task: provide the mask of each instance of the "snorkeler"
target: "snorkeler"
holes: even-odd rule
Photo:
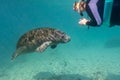
[[[94,26],[100,26],[101,25],[103,21],[103,17],[104,7],[105,0],[90,0],[84,1],[86,0],[80,0],[79,2],[75,2],[73,6],[73,10],[78,12],[82,17],[83,15],[83,11],[86,11],[88,15],[90,18],[90,20],[85,18],[80,19],[79,24],[83,25]]]

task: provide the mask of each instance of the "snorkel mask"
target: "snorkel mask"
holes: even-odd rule
[[[74,11],[78,11],[79,12],[82,17],[83,15],[82,11],[83,12],[82,8],[84,8],[85,2],[84,0],[81,0],[78,2],[75,1],[73,5],[73,9]]]

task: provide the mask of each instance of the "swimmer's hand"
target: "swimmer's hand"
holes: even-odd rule
[[[83,18],[81,19],[80,19],[78,23],[81,25],[86,25],[86,23],[90,20],[88,20],[84,18]]]

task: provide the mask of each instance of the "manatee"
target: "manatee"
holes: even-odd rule
[[[41,53],[45,51],[49,46],[53,49],[57,47],[56,46],[60,43],[66,43],[70,41],[70,37],[62,31],[54,28],[50,28],[44,27],[46,28],[40,28],[34,29],[28,32],[21,36],[17,43],[16,47],[16,51],[14,52],[12,56],[12,60],[13,60],[18,56],[22,54],[30,53],[35,52],[41,52]]]

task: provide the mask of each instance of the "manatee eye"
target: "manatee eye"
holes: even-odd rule
[[[60,37],[63,38],[64,38],[64,36]]]
[[[62,35],[61,39],[62,37],[62,39],[66,37],[63,35]]]

